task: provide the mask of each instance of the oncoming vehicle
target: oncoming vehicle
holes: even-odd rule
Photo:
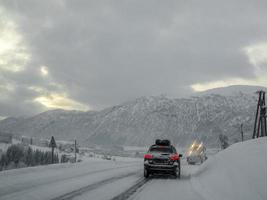
[[[144,177],[147,178],[151,175],[156,174],[167,174],[174,175],[176,179],[177,177],[180,178],[181,171],[180,160],[181,156],[182,158],[182,154],[177,154],[177,152],[174,146],[172,146],[169,140],[156,140],[155,144],[150,147],[148,151],[144,156]]]
[[[187,159],[186,157],[188,164],[190,164],[203,163],[207,158],[206,153],[206,149],[201,141],[201,143],[200,143],[196,141],[194,141],[192,145],[189,148],[187,152]]]

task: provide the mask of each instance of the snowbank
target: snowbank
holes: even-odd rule
[[[267,137],[266,137],[235,144],[225,150],[220,152],[205,162],[197,171],[192,174],[191,182],[193,187],[203,199],[210,200],[260,200],[267,199]]]

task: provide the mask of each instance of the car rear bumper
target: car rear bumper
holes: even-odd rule
[[[144,164],[144,168],[149,171],[152,172],[158,172],[162,173],[167,172],[176,172],[178,167],[178,165],[166,165],[150,164]]]

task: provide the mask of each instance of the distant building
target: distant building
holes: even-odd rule
[[[0,143],[4,143],[11,144],[12,142],[12,134],[6,133],[4,133],[0,132]]]
[[[36,145],[43,147],[49,147],[49,141],[45,139],[40,139],[37,143],[36,141]]]
[[[22,136],[22,141],[21,139],[22,144],[27,145],[33,144],[32,143],[32,138],[24,136]]]
[[[65,152],[70,153],[74,152],[74,144],[72,143],[67,143],[61,144],[63,143],[58,143],[58,147],[60,151],[64,151]]]

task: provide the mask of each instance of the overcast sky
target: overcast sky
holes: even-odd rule
[[[98,0],[93,1],[89,0],[0,0],[0,116],[4,117],[17,115],[31,115],[45,110],[57,108],[85,110],[91,110],[100,109],[142,96],[159,95],[163,94],[173,97],[178,97],[213,88],[238,84],[258,85],[267,86],[267,0],[193,0],[154,1],[146,0],[110,0],[106,1]]]

